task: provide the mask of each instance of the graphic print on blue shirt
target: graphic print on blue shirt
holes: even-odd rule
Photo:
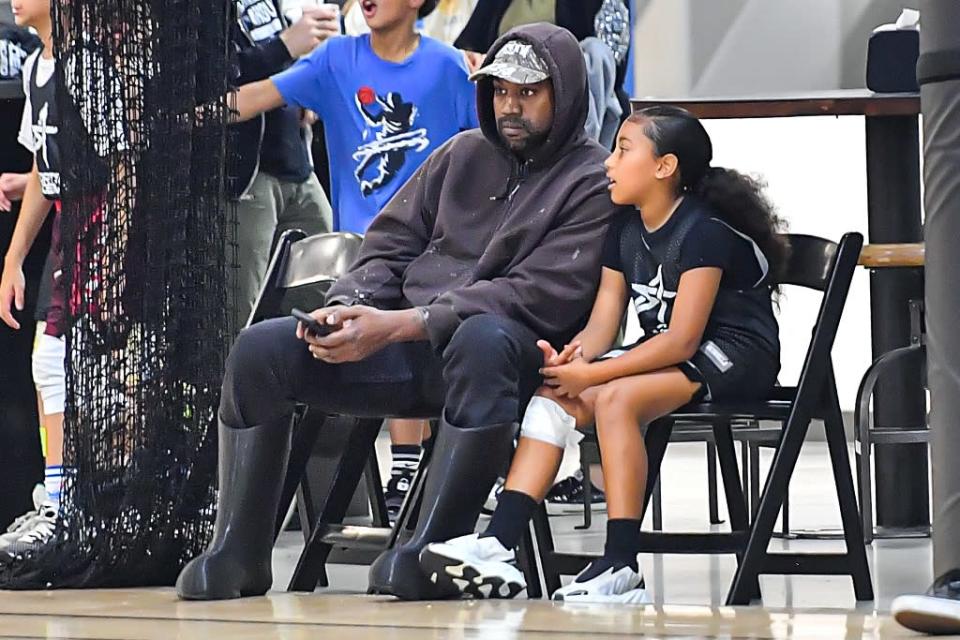
[[[370,129],[377,130],[374,141],[361,145],[352,156],[358,163],[355,174],[363,195],[368,196],[391,182],[406,163],[408,151],[421,152],[431,145],[425,128],[413,129],[418,113],[416,106],[403,100],[400,92],[391,92],[384,96],[377,95],[373,89],[365,86],[357,92],[356,105]],[[377,169],[372,177],[368,177],[369,169],[375,164]],[[378,106],[379,110],[373,109],[374,104]]]
[[[331,195],[337,230],[364,233],[373,219],[434,150],[461,131],[478,127],[475,85],[470,82],[463,55],[451,47],[422,35],[417,50],[401,63],[383,60],[372,50],[369,34],[357,37],[334,37],[284,71],[271,78],[286,103],[312,109],[324,123],[331,178]]]

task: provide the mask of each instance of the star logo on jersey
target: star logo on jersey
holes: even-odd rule
[[[656,276],[646,284],[632,284],[631,287],[635,294],[634,304],[638,315],[655,310],[658,323],[657,333],[667,330],[666,317],[668,306],[668,300],[676,298],[677,292],[666,290],[664,285],[661,264],[658,268]]]
[[[39,112],[37,123],[32,126],[32,129],[34,137],[41,147],[45,165],[49,168],[50,164],[48,154],[48,147],[47,142],[48,136],[55,135],[58,133],[58,127],[52,126],[48,124],[49,112],[49,103],[45,103]]]

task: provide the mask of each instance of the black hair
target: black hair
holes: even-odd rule
[[[418,18],[422,19],[426,17],[434,11],[438,4],[438,0],[424,0],[418,12]]]
[[[785,221],[778,216],[763,191],[766,185],[760,180],[731,169],[711,166],[713,151],[711,139],[700,121],[688,111],[674,106],[655,106],[642,109],[632,114],[628,121],[643,126],[645,135],[654,145],[657,156],[672,154],[678,158],[678,195],[692,193],[708,203],[725,222],[754,240],[770,263],[772,276],[781,275],[789,257],[790,249],[788,241],[779,233],[786,228]]]

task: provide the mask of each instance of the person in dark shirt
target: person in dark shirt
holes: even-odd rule
[[[564,447],[575,427],[596,424],[601,448],[609,514],[605,552],[571,583],[553,594],[555,600],[582,602],[646,602],[637,555],[647,470],[644,443],[640,427],[692,401],[765,397],[775,384],[780,367],[778,327],[772,307],[772,279],[785,262],[789,248],[777,231],[780,224],[755,181],[732,170],[711,167],[712,143],[701,123],[688,112],[674,107],[656,107],[633,114],[619,131],[617,147],[606,163],[612,202],[631,207],[616,218],[606,237],[600,286],[588,324],[560,353],[543,340],[545,384],[529,403],[522,424],[520,442],[496,510],[486,531],[427,546],[420,559],[424,573],[475,597],[511,597],[525,588],[523,576],[513,564],[514,552],[539,501],[543,500],[559,467]],[[638,335],[623,348],[611,351],[627,309],[632,307]]]
[[[236,336],[245,324],[264,278],[275,239],[286,230],[298,228],[312,235],[333,230],[331,205],[314,172],[308,145],[310,115],[297,106],[281,106],[246,122],[234,125],[231,140],[229,196],[237,202],[237,269],[235,274],[237,297],[231,323],[231,334]],[[232,37],[239,76],[233,80],[238,85],[263,79],[286,69],[299,57],[310,53],[316,46],[339,33],[338,16],[327,7],[307,7],[299,20],[290,25],[276,0],[236,0],[236,17]]]

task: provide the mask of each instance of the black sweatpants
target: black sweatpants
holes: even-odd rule
[[[296,334],[296,320],[286,318],[262,322],[243,331],[235,343],[228,359],[220,408],[220,419],[227,427],[242,428],[273,422],[290,415],[299,402],[328,413],[362,417],[431,417],[443,414],[451,426],[470,428],[519,421],[529,399],[543,381],[538,372],[544,361],[536,343],[538,337],[524,325],[501,316],[481,315],[464,320],[440,356],[428,342],[399,343],[391,345],[358,363],[329,364],[315,359]]]

